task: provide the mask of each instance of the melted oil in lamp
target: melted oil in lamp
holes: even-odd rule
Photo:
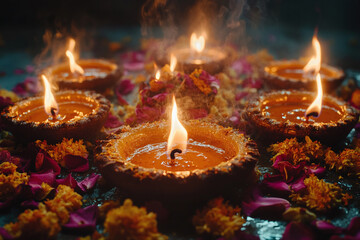
[[[235,186],[254,181],[254,169],[258,156],[258,151],[255,143],[243,135],[230,128],[225,128],[216,124],[199,121],[189,121],[181,123],[178,118],[177,108],[174,96],[171,123],[163,121],[148,123],[132,128],[126,127],[119,133],[113,134],[98,147],[95,159],[103,175],[109,182],[113,183],[130,194],[148,199],[152,198],[161,200],[170,198],[175,201],[192,201],[196,198],[206,199],[231,189]]]
[[[183,71],[186,73],[190,73],[199,68],[203,69],[211,74],[215,74],[221,72],[227,64],[227,60],[230,54],[223,49],[216,47],[206,46],[206,41],[204,35],[197,36],[196,32],[191,34],[190,41],[190,47],[174,48],[176,47],[170,48],[170,52],[177,58],[178,64],[178,69]]]
[[[329,95],[323,95],[321,71],[321,56],[320,44],[315,44],[316,48],[316,54],[305,67],[305,71],[310,71],[314,74],[317,85],[317,95],[313,92],[299,91],[292,90],[273,91],[259,96],[248,104],[246,114],[250,124],[252,133],[264,142],[273,142],[282,140],[286,138],[296,137],[301,139],[308,135],[312,139],[320,141],[329,145],[335,145],[346,137],[357,122],[359,117],[359,113],[345,102]]]
[[[121,68],[117,65],[109,61],[101,59],[81,59],[76,62],[74,55],[75,43],[75,39],[70,39],[68,48],[65,53],[69,61],[68,63],[64,62],[64,63],[49,67],[44,70],[43,74],[50,77],[52,81],[56,83],[60,89],[69,89],[92,90],[99,92],[103,92],[108,88],[114,86],[121,77],[123,73]]]
[[[310,71],[309,66],[314,61],[318,58],[322,59],[321,58],[320,49],[320,44],[315,34],[312,40],[312,44],[315,50],[315,56],[307,64],[302,61],[298,60],[293,60],[275,61],[266,66],[264,70],[264,76],[265,82],[268,87],[272,89],[304,89],[314,91],[316,88],[316,82],[315,75]],[[322,64],[319,72],[321,76],[322,81],[325,88],[328,92],[335,90],[341,83],[345,77],[343,70],[326,64]]]
[[[92,140],[97,137],[102,127],[106,120],[110,107],[110,103],[106,98],[99,94],[88,91],[73,90],[61,91],[53,94],[49,83],[45,75],[41,75],[45,89],[44,96],[34,97],[28,98],[18,102],[4,110],[1,115],[2,121],[6,128],[22,141],[31,141],[39,139],[51,142],[60,142],[63,138],[86,139]]]

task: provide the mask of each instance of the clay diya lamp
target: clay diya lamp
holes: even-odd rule
[[[295,137],[303,140],[305,136],[309,136],[313,140],[318,140],[328,145],[335,145],[344,140],[354,126],[358,123],[359,114],[357,110],[350,106],[344,101],[329,95],[324,95],[322,102],[321,114],[316,118],[311,115],[318,115],[307,109],[317,94],[311,92],[290,90],[280,90],[267,93],[259,96],[255,99],[247,106],[246,113],[247,119],[250,126],[250,132],[264,144],[272,143],[286,139]]]
[[[205,47],[205,40],[204,36],[197,37],[196,33],[192,33],[190,40],[190,47],[174,48],[170,48],[169,51],[174,54],[178,61],[178,69],[190,74],[196,69],[202,69],[211,74],[215,74],[221,72],[227,64],[230,53],[221,48],[215,47]]]
[[[311,73],[311,67],[309,70],[309,65],[313,60],[306,64],[305,62],[298,60],[286,60],[282,61],[274,61],[264,68],[264,80],[266,85],[271,89],[304,89],[312,91],[316,89],[316,84],[315,75]],[[327,92],[334,91],[341,84],[345,77],[345,73],[341,69],[324,64],[322,64],[320,70],[323,85]],[[320,45],[316,37],[314,35],[313,41],[313,45],[315,49],[316,53],[315,58],[321,58]]]
[[[240,185],[248,185],[255,180],[254,170],[259,154],[255,143],[247,137],[230,128],[225,128],[219,125],[195,120],[181,123],[177,118],[177,108],[174,99],[171,125],[164,121],[148,123],[132,128],[123,128],[121,133],[111,135],[109,139],[102,141],[96,151],[95,160],[105,178],[129,194],[140,199],[153,199],[179,203],[205,200],[217,195],[233,191],[233,187]]]
[[[106,120],[110,107],[110,102],[103,96],[94,92],[87,91],[73,90],[60,91],[53,95],[51,92],[50,86],[45,77],[43,75],[45,90],[45,96],[33,97],[17,102],[3,111],[1,115],[2,124],[6,127],[5,128],[21,141],[31,141],[39,139],[51,142],[59,142],[64,138],[83,139],[92,140],[98,136],[102,127]]]
[[[52,82],[56,83],[60,89],[70,89],[89,90],[93,90],[98,92],[102,92],[111,87],[115,85],[120,79],[123,73],[122,69],[117,65],[109,61],[100,59],[81,59],[76,62],[73,53],[72,53],[76,42],[72,39],[70,41],[69,48],[66,52],[66,54],[69,59],[69,63],[62,63],[57,65],[51,66],[43,70],[42,74],[43,74],[51,78]]]

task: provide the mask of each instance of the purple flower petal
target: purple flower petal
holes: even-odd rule
[[[0,227],[0,236],[5,240],[10,240],[14,239],[3,227]]]
[[[70,216],[69,221],[67,224],[63,225],[64,230],[70,230],[71,232],[84,233],[90,233],[94,231],[96,227],[96,223],[98,212],[98,208],[96,205],[92,205],[76,211],[71,213]]]
[[[65,185],[71,187],[71,188],[76,189],[78,186],[78,184],[76,180],[72,177],[71,172],[66,178],[62,179],[56,179],[57,186],[58,185]]]
[[[282,240],[316,240],[315,234],[311,231],[311,228],[301,223],[294,222],[290,222],[286,227],[282,237]]]
[[[82,192],[85,192],[89,190],[94,187],[97,181],[100,177],[100,175],[93,173],[91,175],[80,182],[79,181],[78,186]]]
[[[104,125],[105,128],[116,128],[122,126],[124,123],[119,120],[120,119],[115,116],[110,112],[109,113],[108,117]]]
[[[32,200],[25,200],[27,201],[23,201],[21,204],[21,207],[25,209],[34,209],[38,208],[39,202]]]
[[[127,95],[132,92],[135,87],[135,84],[132,83],[130,79],[123,79],[117,86],[115,90],[116,95]]]
[[[286,160],[286,155],[281,155],[277,156],[275,161],[272,166],[274,168],[280,172],[286,182],[289,182],[293,180],[298,178],[299,176],[303,175],[304,169],[304,163],[301,163],[295,166],[290,163],[290,162]]]
[[[286,199],[273,197],[264,197],[260,196],[258,189],[255,189],[250,197],[246,200],[242,202],[242,210],[247,216],[256,217],[267,219],[281,219],[284,211],[290,207],[290,203]]]
[[[264,176],[264,179],[261,184],[262,184],[262,189],[267,193],[277,196],[284,197],[288,197],[291,192],[289,184],[288,184],[283,180],[281,175],[271,175],[268,173],[267,172]]]
[[[297,192],[298,192],[306,188],[305,183],[304,185],[304,180],[306,177],[305,175],[301,177],[296,180],[290,184],[292,191]]]
[[[63,159],[65,163],[65,167],[71,171],[72,172],[84,172],[88,170],[89,170],[89,163],[88,159],[81,156],[73,155],[69,154],[65,156],[64,157]]]

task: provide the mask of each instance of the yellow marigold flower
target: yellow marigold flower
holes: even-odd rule
[[[36,143],[39,147],[45,151],[56,161],[62,166],[65,166],[63,159],[68,154],[80,156],[87,158],[88,154],[88,152],[85,145],[84,146],[83,140],[73,141],[73,139],[68,139],[64,138],[61,143],[59,143],[55,145],[48,145],[46,140],[43,141],[37,140]]]
[[[46,210],[45,206],[41,202],[38,209],[34,210],[26,210],[18,216],[17,222],[7,224],[3,227],[9,232],[9,234],[15,238],[24,239],[52,239],[60,232],[61,228],[59,224],[57,215],[54,213]]]
[[[106,239],[113,240],[121,239],[126,240],[131,240],[135,239],[140,240],[157,240],[168,239],[168,237],[159,233],[157,227],[156,214],[152,213],[153,212],[147,213],[146,208],[139,208],[133,205],[132,201],[130,199],[126,199],[121,207],[110,210],[107,214],[106,219],[104,224],[105,230],[108,234],[108,238]]]
[[[19,98],[13,91],[9,91],[5,89],[0,89],[0,96],[5,97],[3,98],[9,97],[13,103],[14,102],[15,102],[19,100]]]
[[[322,212],[329,210],[338,206],[341,204],[348,205],[348,200],[352,198],[351,196],[346,193],[344,194],[341,188],[335,184],[328,183],[323,180],[319,179],[313,174],[304,180],[305,187],[306,185],[306,190],[302,192],[290,194],[290,198],[298,204],[305,205],[311,209]]]
[[[16,171],[17,167],[15,164],[8,162],[4,162],[0,164],[0,201],[6,200],[10,197],[14,196],[16,193],[16,188],[21,184],[27,184],[29,179],[29,176],[25,173],[20,173]]]
[[[68,220],[69,218],[70,212],[74,211],[78,209],[82,206],[82,196],[77,193],[71,188],[67,186],[63,185],[59,185],[57,188],[57,193],[54,199],[49,200],[45,201],[45,203],[47,210],[53,212],[57,215],[59,219],[61,224],[65,224]]]
[[[210,94],[212,91],[211,87],[204,82],[203,80],[199,79],[199,77],[202,71],[201,69],[195,69],[190,75],[190,77],[193,81],[195,85],[196,85],[198,89],[206,95]]]
[[[35,197],[37,201],[38,199],[39,201],[45,199],[54,188],[52,187],[48,184],[44,182],[42,182],[41,185],[41,191],[38,192]]]
[[[238,206],[234,208],[227,203],[228,202],[223,203],[223,198],[216,198],[208,203],[207,207],[206,207],[201,211],[197,211],[196,215],[193,218],[193,224],[199,234],[205,233],[209,233],[215,236],[222,236],[226,238],[230,238],[234,236],[234,234],[246,221],[240,214],[241,210]]]
[[[322,144],[317,141],[312,141],[307,135],[305,138],[305,142],[298,142],[296,138],[287,139],[282,142],[271,145],[267,150],[275,154],[271,160],[274,161],[276,160],[276,157],[283,154],[289,157],[289,158],[293,164],[297,164],[302,161],[312,161],[322,159],[325,154],[328,150],[328,148],[325,148]]]
[[[354,149],[347,149],[343,150],[340,154],[337,154],[331,150],[326,153],[325,158],[325,162],[327,166],[329,166],[330,169],[334,169],[338,171],[346,173],[349,176],[355,176],[359,178],[360,178],[360,152],[358,148]]]
[[[282,214],[284,220],[289,221],[301,222],[305,222],[309,223],[315,220],[316,220],[317,216],[316,215],[305,208],[299,207],[292,207],[288,209]]]

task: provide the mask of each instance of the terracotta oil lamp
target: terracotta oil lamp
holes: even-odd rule
[[[89,90],[93,90],[98,92],[102,92],[111,87],[115,85],[116,83],[121,77],[123,73],[121,68],[117,65],[113,63],[106,60],[98,59],[81,59],[76,61],[73,53],[75,45],[75,41],[71,38],[69,42],[69,47],[67,51],[66,50],[66,55],[69,59],[69,63],[63,63],[53,66],[47,68],[41,73],[50,77],[52,81],[58,85],[59,89],[70,89]]]
[[[21,141],[31,141],[39,139],[51,142],[60,142],[63,138],[84,139],[92,140],[97,137],[102,127],[106,120],[110,107],[110,103],[106,98],[99,94],[90,91],[70,90],[62,91],[52,94],[50,85],[45,76],[43,74],[42,78],[44,82],[45,90],[45,96],[33,97],[17,102],[3,111],[1,115],[2,122],[10,132]]]
[[[301,139],[307,136],[314,140],[319,140],[324,143],[330,145],[335,145],[345,138],[358,121],[359,113],[353,108],[340,99],[327,95],[323,96],[321,72],[321,51],[319,42],[315,38],[313,42],[316,54],[305,67],[306,71],[313,71],[316,80],[317,88],[317,96],[314,92],[296,91],[276,91],[261,95],[254,100],[248,105],[246,113],[250,124],[253,127],[252,132],[264,142],[273,142],[282,140],[286,138],[296,137]]]
[[[110,182],[136,197],[148,199],[171,199],[177,202],[181,201],[204,200],[230,190],[237,185],[247,185],[255,180],[254,170],[259,154],[255,143],[232,129],[223,127],[219,125],[194,120],[180,123],[177,117],[177,109],[174,97],[171,125],[164,121],[148,123],[132,128],[124,128],[121,133],[114,134],[107,140],[103,141],[97,150],[95,159],[104,177]]]
[[[212,74],[218,73],[222,71],[226,65],[230,54],[226,50],[215,47],[205,47],[205,37],[202,35],[198,37],[194,32],[190,38],[190,47],[175,48],[170,48],[170,52],[175,55],[178,61],[178,69],[183,71],[186,73],[190,73],[197,69],[202,69]]]
[[[316,57],[307,64],[303,62],[298,60],[278,61],[271,62],[264,70],[264,76],[265,84],[271,89],[304,89],[314,91],[316,88],[316,81],[314,75],[309,67],[311,63],[316,58],[321,58],[320,45],[315,35],[312,41],[316,53]],[[345,77],[343,70],[322,63],[320,70],[321,78],[325,89],[330,92],[338,88]]]

